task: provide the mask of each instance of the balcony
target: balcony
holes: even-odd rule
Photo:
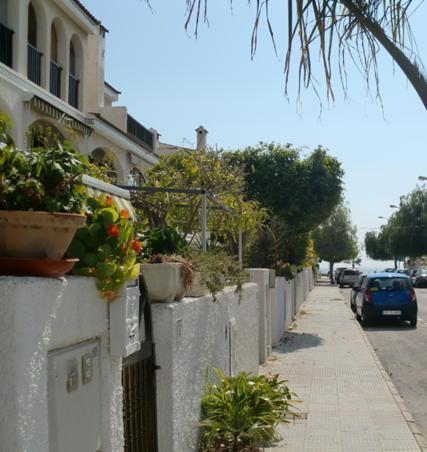
[[[53,60],[51,60],[50,65],[50,92],[55,95],[55,96],[60,97],[61,85],[61,74],[62,68],[56,64]]]
[[[139,141],[146,147],[153,151],[153,146],[154,138],[153,133],[147,129],[141,124],[132,117],[133,116],[127,115],[127,132],[131,137],[135,138]]]
[[[68,102],[70,105],[77,109],[78,108],[79,86],[79,81],[74,75],[70,74],[69,77],[69,85]]]
[[[27,70],[28,74],[28,79],[37,84],[37,85],[41,85],[41,65],[42,53],[28,42],[28,66]]]
[[[4,25],[0,23],[0,62],[12,68],[12,41],[14,32],[8,28]]]

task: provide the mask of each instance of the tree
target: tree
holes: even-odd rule
[[[289,144],[285,145],[273,143],[260,143],[256,146],[225,155],[232,164],[242,169],[245,177],[245,190],[247,198],[258,201],[261,205],[269,210],[270,214],[266,219],[263,228],[258,231],[258,239],[253,248],[251,265],[259,267],[273,267],[281,275],[284,268],[288,268],[288,264],[298,267],[305,263],[309,247],[309,233],[330,215],[336,204],[340,202],[343,189],[343,171],[338,160],[328,155],[326,150],[319,147],[304,157],[302,151]],[[289,276],[289,270],[284,271]]]
[[[408,195],[401,197],[400,207],[389,220],[386,227],[390,243],[390,248],[393,254],[400,256],[407,256],[416,257],[427,254],[427,189],[418,187]]]
[[[227,245],[229,252],[237,253],[238,243],[238,234],[240,230],[244,231],[246,244],[250,244],[256,234],[260,224],[265,220],[266,212],[257,201],[250,200],[245,196],[244,187],[244,178],[240,168],[230,165],[220,152],[208,149],[204,151],[196,151],[189,153],[184,151],[168,156],[162,157],[158,163],[146,171],[144,187],[166,188],[182,190],[203,189],[215,196],[216,203],[210,202],[208,210],[208,229],[211,233],[211,241],[218,240]],[[135,203],[143,212],[142,218],[146,221],[145,227],[154,228],[169,226],[177,228],[183,237],[190,237],[190,241],[194,241],[201,229],[201,194],[194,194],[158,192],[146,192],[142,191],[136,196]],[[230,210],[229,213],[217,207],[221,204]]]
[[[352,225],[349,210],[343,204],[339,204],[327,220],[312,233],[312,237],[314,241],[314,247],[317,255],[321,259],[329,262],[331,281],[333,277],[333,267],[335,263],[347,260],[352,260],[356,258],[358,253],[358,249],[356,232],[356,228]]]
[[[375,260],[387,260],[394,259],[393,253],[391,252],[390,245],[389,229],[383,225],[380,232],[378,233],[372,231],[366,232],[364,241],[365,245],[365,251],[367,256]]]
[[[293,62],[292,58],[294,47],[298,46],[299,54],[296,60],[299,77],[299,88],[311,86],[317,92],[315,67],[312,56],[319,53],[323,72],[326,83],[327,96],[333,99],[332,75],[334,71],[332,54],[335,53],[340,77],[344,91],[347,92],[346,63],[348,57],[355,63],[369,85],[369,79],[373,74],[378,98],[379,96],[379,79],[377,57],[380,47],[384,48],[407,77],[427,109],[427,81],[422,69],[422,64],[417,54],[415,42],[411,30],[409,19],[412,10],[416,9],[413,0],[386,0],[382,1],[356,0],[284,0],[287,7],[287,49],[285,57],[285,75],[287,92],[290,72]],[[270,14],[271,0],[257,0],[251,43],[252,56],[256,53],[258,38],[258,30],[263,13],[275,50],[276,46]],[[186,0],[187,7],[186,30],[193,23],[196,36],[201,17],[207,22],[208,0]]]

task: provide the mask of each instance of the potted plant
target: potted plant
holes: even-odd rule
[[[80,276],[92,276],[96,278],[96,285],[101,297],[111,302],[117,298],[126,281],[137,279],[139,275],[139,266],[137,258],[141,250],[141,244],[135,233],[133,223],[125,209],[118,210],[113,204],[110,196],[98,199],[89,199],[90,212],[87,216],[86,224],[78,230],[67,252],[68,257],[80,259],[73,273]]]
[[[61,260],[77,229],[83,225],[86,219],[82,213],[86,206],[87,197],[85,188],[82,182],[82,175],[86,167],[85,158],[79,154],[68,144],[46,142],[46,146],[42,146],[26,151],[18,150],[12,138],[8,133],[5,121],[0,120],[0,257]]]
[[[192,288],[187,292],[187,296],[192,297],[200,297],[210,293],[214,301],[216,301],[216,294],[220,291],[227,285],[236,286],[236,293],[241,294],[243,284],[247,281],[247,275],[238,262],[231,256],[222,250],[210,250],[206,252],[200,252],[191,256],[190,260],[196,273],[195,280]]]
[[[145,262],[141,267],[141,272],[145,280],[150,301],[160,301],[169,302],[181,300],[184,296],[186,291],[193,285],[194,277],[194,272],[189,261],[178,254],[187,248],[187,243],[174,228],[167,226],[162,228],[155,228],[150,230],[143,234],[141,238],[144,244],[143,251]]]

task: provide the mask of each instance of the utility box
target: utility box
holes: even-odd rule
[[[100,364],[100,345],[98,340],[93,340],[54,351],[48,353],[48,407],[50,452],[73,452],[80,451],[97,452],[102,450],[101,433]]]
[[[141,341],[145,340],[144,322],[140,321],[139,302],[140,293],[138,284],[126,287],[126,296],[124,301],[110,303],[109,307],[110,317],[110,355],[126,357],[141,349]]]

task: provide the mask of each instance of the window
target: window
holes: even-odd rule
[[[52,23],[51,32],[51,60],[55,62],[56,63],[58,63],[58,38],[55,26]]]
[[[409,278],[399,277],[379,277],[370,279],[368,283],[368,287],[372,290],[382,291],[389,290],[387,291],[409,290],[411,286],[410,287],[410,282]]]
[[[37,21],[35,11],[33,6],[30,2],[28,8],[28,43],[32,45],[33,47],[37,48]]]
[[[69,65],[70,68],[69,69],[71,75],[76,76],[76,55],[74,47],[73,42],[71,42],[70,45]]]

